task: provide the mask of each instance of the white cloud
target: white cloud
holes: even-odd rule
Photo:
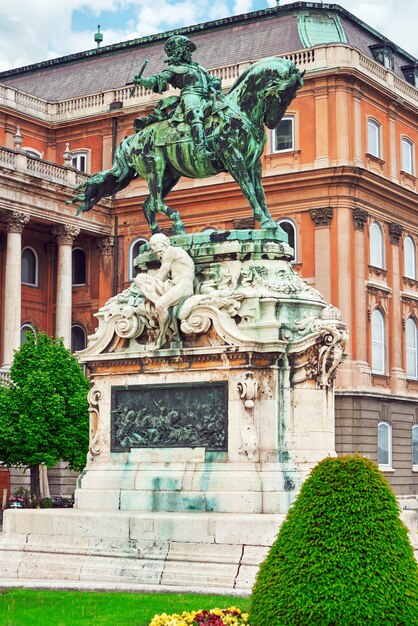
[[[71,32],[71,16],[75,9],[99,18],[101,11],[127,12],[130,20],[119,28],[102,24],[105,45],[195,23],[216,19],[256,9],[276,6],[276,0],[16,0],[6,4],[5,0],[0,0],[0,71],[95,47],[93,36],[95,31]],[[413,0],[338,0],[339,4],[413,55],[418,56],[418,41],[414,25],[418,22],[418,2]],[[284,6],[294,0],[281,0],[280,6]]]
[[[235,0],[232,13],[235,14],[241,14],[246,13],[251,11],[253,7],[253,1],[251,0]]]

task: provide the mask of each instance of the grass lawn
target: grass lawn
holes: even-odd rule
[[[249,598],[208,595],[182,594],[154,594],[105,592],[43,591],[16,589],[7,590],[3,589],[0,593],[0,626],[76,626],[89,623],[95,626],[147,626],[155,613],[180,613],[185,610],[210,609],[216,607],[225,608],[235,605],[243,611],[248,610]]]

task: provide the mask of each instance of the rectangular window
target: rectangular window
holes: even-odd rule
[[[413,175],[413,146],[412,142],[405,138],[402,141],[402,170],[407,173]]]
[[[368,153],[379,158],[381,157],[380,146],[380,125],[376,122],[372,120],[368,120]]]
[[[295,149],[294,133],[294,117],[284,117],[278,126],[273,130],[272,135],[272,149],[274,153],[280,152],[287,151]]]
[[[72,166],[82,172],[87,173],[87,154],[85,153],[73,153],[72,162]]]

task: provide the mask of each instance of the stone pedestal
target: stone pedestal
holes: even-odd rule
[[[323,457],[334,454],[334,426],[333,383],[348,335],[337,310],[324,302],[321,295],[298,278],[289,262],[290,250],[281,231],[235,231],[174,237],[171,244],[180,245],[192,257],[195,267],[194,295],[177,305],[171,323],[178,326],[157,349],[158,322],[153,307],[145,301],[136,284],[109,301],[97,314],[99,325],[79,359],[87,365],[92,382],[90,394],[90,447],[87,465],[78,482],[74,511],[7,512],[5,529],[17,544],[16,572],[46,571],[57,550],[68,556],[60,569],[54,564],[54,577],[81,580],[104,580],[201,587],[249,589],[258,567],[309,470]],[[139,269],[152,275],[159,267],[156,257],[145,246],[136,261]]]

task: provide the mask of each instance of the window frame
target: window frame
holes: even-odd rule
[[[401,136],[401,170],[409,175],[414,176],[415,167],[414,166],[414,142],[406,136]],[[404,146],[409,146],[409,167],[405,167],[404,150]]]
[[[288,224],[292,227],[294,235],[294,243],[293,248],[294,254],[291,263],[299,263],[299,255],[298,234],[297,227],[295,222],[290,218],[286,217],[284,218],[280,218],[275,221],[280,227],[284,223]]]
[[[377,221],[373,220],[369,226],[369,261],[371,266],[381,269],[385,269],[385,257],[384,236],[383,229],[381,225]],[[373,243],[377,246],[379,250],[379,255],[373,248]],[[379,240],[375,239],[374,231],[379,234]],[[378,255],[380,258],[378,261]]]
[[[23,246],[21,253],[21,284],[26,286],[33,287],[39,287],[39,258],[37,253],[35,249],[31,246]],[[32,282],[27,282],[22,279],[23,261],[23,255],[26,250],[30,250],[34,256],[35,265],[34,269],[35,275],[35,282],[31,283]]]
[[[21,150],[25,152],[28,157],[42,159],[43,157],[43,153],[36,149],[31,147],[21,147]]]
[[[25,332],[33,332],[36,336],[37,332],[37,329],[35,325],[31,322],[23,322],[25,323],[21,324],[19,337],[20,343],[19,345],[21,346],[25,343],[26,339],[22,343],[22,333]]]
[[[283,116],[283,117],[279,123],[275,128],[271,130],[271,154],[279,154],[291,152],[296,149],[296,128],[295,115],[288,114]],[[276,131],[283,122],[291,120],[291,142],[292,144],[290,148],[278,149],[276,147]]]
[[[393,471],[392,438],[392,424],[386,421],[382,420],[378,422],[377,433],[377,455],[378,467],[383,471],[388,470]],[[383,432],[381,427],[383,427],[387,433],[387,449],[388,463],[382,463],[379,457],[379,432]]]
[[[412,465],[413,471],[418,471],[418,424],[414,424],[412,425],[411,434],[412,456]],[[414,432],[416,432],[417,433],[416,438],[416,457],[414,454]]]
[[[386,323],[384,314],[381,309],[376,307],[373,311],[371,317],[371,370],[372,374],[382,375],[386,375]],[[381,323],[381,338],[374,337],[374,321],[378,315]],[[376,348],[378,348],[382,355],[382,359],[381,363],[377,363],[374,357],[376,354]]]
[[[90,150],[86,149],[78,149],[71,152],[71,164],[74,169],[81,172],[86,174],[90,173]],[[85,160],[85,169],[80,168],[78,163],[83,157]],[[75,160],[76,164],[73,164]]]
[[[418,380],[418,328],[416,320],[411,316],[409,316],[406,321],[405,326],[405,374],[407,379],[412,380]],[[411,328],[413,324],[413,328],[414,346],[408,346],[408,327]],[[414,371],[412,374],[408,369],[408,354],[412,354],[414,361]]]
[[[367,148],[368,154],[377,158],[382,159],[381,140],[381,124],[376,120],[372,118],[367,118]],[[372,150],[371,143],[371,128],[373,128],[375,133],[374,139],[376,144],[376,150]]]
[[[142,236],[138,236],[131,241],[129,245],[128,256],[128,280],[133,281],[135,278],[136,274],[134,274],[134,265],[133,267],[134,257],[133,252],[136,244],[141,241],[143,244],[148,243],[148,239]]]
[[[73,350],[73,339],[72,335],[73,331],[74,328],[78,328],[82,330],[84,337],[84,348],[81,349],[85,349],[87,346],[87,334],[86,330],[81,323],[73,323],[71,327],[71,351],[74,355],[74,353],[80,351],[78,350]]]
[[[77,247],[72,248],[72,272],[71,276],[72,280],[72,287],[77,287],[86,286],[88,281],[87,280],[87,274],[88,276],[87,267],[87,255],[85,249],[80,246],[75,246]],[[84,282],[77,283],[79,282],[74,282],[74,253],[78,251],[80,251],[79,250],[83,252],[84,256]]]
[[[415,280],[417,275],[416,268],[416,248],[414,239],[410,234],[404,238],[403,245],[403,259],[404,263],[403,272],[403,276],[410,279]],[[409,242],[411,246],[410,250],[411,252],[411,258],[408,263],[407,255]],[[409,274],[407,267],[409,264],[412,268],[412,270]]]

